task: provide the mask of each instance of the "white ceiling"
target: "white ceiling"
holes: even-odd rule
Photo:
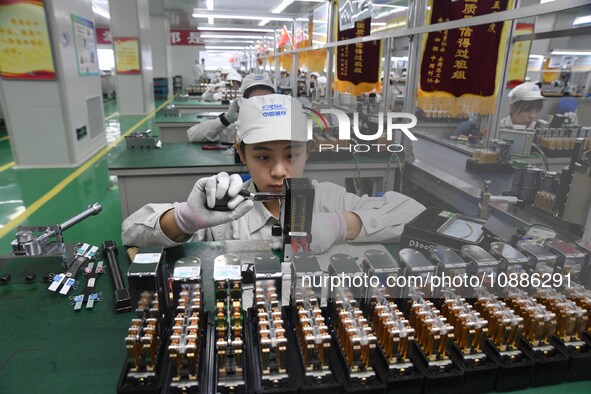
[[[240,28],[252,28],[281,29],[285,23],[289,26],[289,22],[281,21],[270,21],[263,26],[259,26],[259,20],[244,20],[227,17],[223,18],[215,18],[213,25],[208,24],[208,19],[202,18],[196,18],[192,16],[195,10],[207,10],[207,3],[213,3],[213,10],[209,11],[227,15],[246,14],[269,14],[286,0],[245,0],[241,2],[233,0],[149,0],[150,15],[164,15],[169,21],[172,29],[195,29],[199,26],[201,31],[208,27]],[[301,17],[307,17],[312,14],[313,10],[327,3],[327,0],[287,0],[288,5],[276,16]],[[394,7],[407,6],[409,0],[373,0],[374,8],[374,18],[381,12],[385,10],[393,10]],[[93,0],[93,6],[108,13],[109,5],[109,0]],[[98,15],[95,11],[95,24],[100,27],[109,27],[109,19]],[[215,42],[217,38],[208,38],[209,45],[238,45],[234,43]],[[210,31],[202,34],[215,34]],[[241,33],[232,31],[231,34],[239,34]],[[254,34],[245,32],[241,34]]]

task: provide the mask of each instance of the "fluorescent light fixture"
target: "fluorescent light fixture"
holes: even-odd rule
[[[281,12],[285,10],[285,8],[286,8],[294,2],[294,0],[283,0],[276,8],[272,10],[272,13],[276,14]]]
[[[587,24],[591,23],[591,15],[586,15],[584,16],[576,17],[573,23],[573,26]]]
[[[540,3],[541,4],[548,3],[553,1],[555,0],[541,0]]]
[[[205,45],[212,44],[216,45],[217,44],[247,44],[254,43],[257,41],[253,40],[242,41],[238,40],[225,40],[215,39],[211,39],[209,40],[203,40],[203,41]]]
[[[245,48],[245,46],[205,46],[205,49],[208,50],[241,50]]]
[[[261,20],[268,19],[280,21],[285,21],[289,22],[294,20],[290,17],[268,16],[247,15],[237,14],[210,13],[206,11],[205,12],[201,11],[196,11],[191,15],[195,18],[208,18],[210,17],[226,19],[252,20]]]
[[[260,39],[263,37],[259,35],[238,35],[210,34],[201,34],[200,37],[203,38],[215,38],[236,39]]]
[[[373,22],[372,21],[371,26],[385,26],[388,24],[384,22]]]
[[[197,30],[204,31],[234,31],[255,32],[268,33],[272,33],[276,30],[272,29],[266,29],[250,28],[246,28],[224,27],[215,27],[203,26],[199,26],[198,25]]]
[[[270,20],[270,19],[267,18],[262,20],[258,23],[258,26],[264,26],[271,21]]]
[[[105,18],[110,19],[110,15],[109,12],[101,8],[94,6],[92,6],[92,11],[96,14]]]
[[[553,55],[576,55],[587,56],[591,56],[591,51],[578,51],[560,50],[552,50],[551,53]]]

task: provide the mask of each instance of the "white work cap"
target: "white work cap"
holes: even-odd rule
[[[313,72],[312,71],[311,76],[315,76],[318,77],[321,75],[317,72]]]
[[[301,104],[298,100],[286,95],[270,94],[271,95],[256,96],[242,101],[237,123],[237,141],[249,144],[253,144],[272,141],[307,141],[307,117],[303,109]]]
[[[251,73],[245,77],[241,86],[240,91],[243,95],[243,96],[248,97],[248,91],[253,90],[257,87],[266,87],[270,89],[274,94],[275,90],[273,84],[269,77],[265,75],[261,74]]]
[[[541,94],[540,89],[537,85],[531,82],[526,82],[517,86],[510,91],[508,95],[510,99],[510,103],[512,104],[518,101],[528,101],[541,100],[546,99]]]
[[[236,72],[232,72],[228,74],[226,78],[227,81],[233,80],[234,81],[242,82],[243,79],[241,75]]]

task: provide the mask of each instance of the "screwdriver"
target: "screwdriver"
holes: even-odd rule
[[[248,199],[252,199],[254,201],[270,201],[277,200],[285,198],[285,194],[281,194],[262,192],[257,192],[253,193],[243,188],[238,194]],[[206,202],[206,208],[218,211],[226,211],[231,210],[226,206],[230,199],[231,198],[227,195],[222,198],[216,201],[214,208],[209,208]]]

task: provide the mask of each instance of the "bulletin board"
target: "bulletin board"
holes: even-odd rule
[[[74,36],[74,42],[76,50],[76,57],[79,76],[98,76],[99,72],[97,54],[97,49],[94,25],[92,21],[88,20],[76,15],[71,14]]]
[[[52,53],[43,0],[0,0],[0,77],[4,79],[47,80],[55,80],[56,76]]]
[[[126,75],[133,74],[140,74],[139,45],[139,39],[136,37],[117,37],[113,39],[115,54],[116,70],[117,74],[122,74]]]

